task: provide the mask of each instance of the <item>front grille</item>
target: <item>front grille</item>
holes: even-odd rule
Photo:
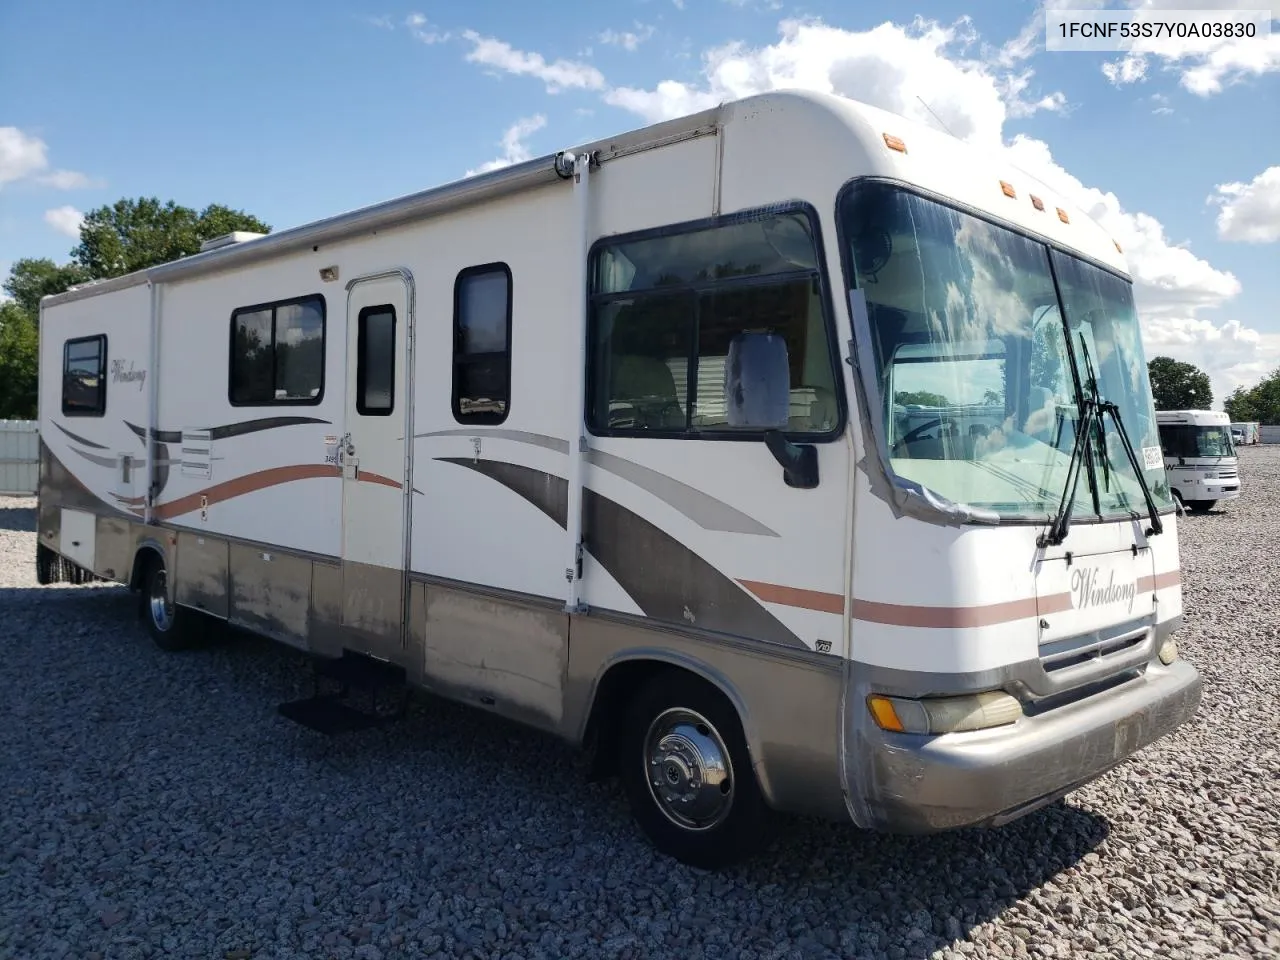
[[[1050,642],[1041,646],[1039,660],[1046,675],[1052,676],[1056,673],[1091,662],[1101,665],[1107,660],[1130,651],[1144,643],[1149,637],[1151,630],[1149,624],[1139,621]]]
[[[1238,468],[1226,468],[1218,471],[1218,479],[1234,479],[1238,478]]]

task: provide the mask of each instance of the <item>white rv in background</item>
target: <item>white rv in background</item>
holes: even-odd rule
[[[1228,415],[1224,412],[1203,410],[1158,411],[1157,417],[1165,467],[1173,494],[1192,512],[1207,512],[1217,502],[1235,499],[1241,495],[1237,456]]]
[[[134,586],[150,633],[163,648],[181,646],[200,611],[305,650],[339,690],[280,706],[284,715],[327,732],[371,722],[342,693],[369,679],[425,689],[538,726],[590,751],[595,773],[620,775],[638,821],[659,849],[704,867],[727,863],[758,848],[775,811],[820,815],[886,831],[923,832],[1007,821],[1061,797],[1177,727],[1197,709],[1201,680],[1173,642],[1182,615],[1177,534],[1129,280],[1119,246],[1080,210],[1000,157],[869,106],[827,95],[773,92],[265,237],[237,237],[192,257],[45,298],[41,311],[40,578],[99,576]]]

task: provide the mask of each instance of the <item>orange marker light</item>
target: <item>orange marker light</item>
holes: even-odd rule
[[[1000,183],[1002,191],[1005,195],[1011,198],[1016,198],[1016,192],[1013,186],[1008,182],[1001,180]]]
[[[882,136],[887,147],[898,152],[907,153],[907,149],[903,140],[895,136],[886,133]]]
[[[870,696],[867,702],[875,720],[882,729],[895,732],[904,732],[904,728],[896,713],[892,704],[888,699],[877,696]]]
[[[1059,219],[1064,223],[1069,223],[1069,218],[1066,212],[1061,208],[1056,208]]]
[[[1030,195],[1031,202],[1035,209],[1041,211],[1045,209],[1043,201],[1038,197],[1034,195]]]
[[[1118,242],[1113,239],[1113,243],[1118,253],[1123,253],[1121,246]]]

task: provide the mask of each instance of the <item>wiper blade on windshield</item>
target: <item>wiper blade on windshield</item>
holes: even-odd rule
[[[1145,501],[1152,525],[1145,533],[1146,537],[1163,533],[1163,525],[1142,465],[1138,461],[1137,456],[1122,420],[1118,406],[1114,402],[1102,401],[1099,405],[1101,410],[1110,414],[1144,496]]]
[[[1037,546],[1042,547],[1060,545],[1066,538],[1070,522],[1070,518],[1077,490],[1080,473],[1089,446],[1090,432],[1095,421],[1100,422],[1097,403],[1092,397],[1082,399],[1082,417],[1077,428],[1062,499],[1048,530],[1037,538]]]

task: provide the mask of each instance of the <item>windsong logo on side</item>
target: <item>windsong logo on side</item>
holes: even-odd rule
[[[112,361],[112,382],[137,382],[141,390],[147,374],[145,369],[135,369],[133,361],[129,361],[127,369],[124,360],[118,359]]]
[[[1108,580],[1103,584],[1099,570],[1095,568],[1076,568],[1071,575],[1071,585],[1072,601],[1074,609],[1082,609],[1124,602],[1131,612],[1136,594],[1136,584],[1132,582],[1115,584],[1115,572],[1111,571]]]

